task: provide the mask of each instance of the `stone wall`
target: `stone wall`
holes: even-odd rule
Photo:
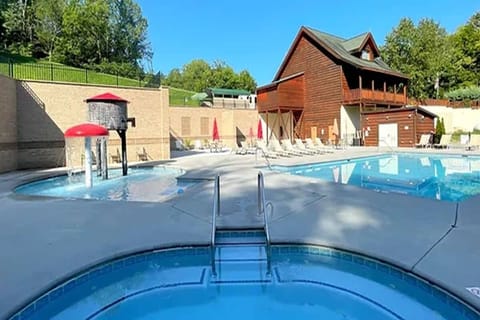
[[[5,172],[15,170],[17,166],[17,122],[16,99],[16,82],[12,79],[0,75],[0,172]]]
[[[171,148],[175,149],[176,145],[181,144],[185,145],[188,144],[196,145],[212,140],[214,118],[216,119],[219,132],[220,138],[225,145],[232,148],[241,141],[249,138],[250,128],[252,128],[253,133],[256,134],[258,119],[258,114],[257,110],[247,109],[228,109],[199,107],[195,108],[191,107],[170,107],[170,128]]]
[[[65,166],[65,146],[63,134],[69,127],[87,121],[87,103],[83,100],[108,91],[129,101],[128,108],[128,116],[136,118],[136,128],[129,127],[127,134],[127,153],[129,162],[138,161],[143,157],[152,160],[170,159],[168,120],[169,116],[168,99],[168,89],[115,88],[102,86],[95,86],[72,84],[60,84],[28,81],[30,82],[17,82],[18,142],[18,168],[31,168]],[[108,146],[109,161],[113,161],[120,147],[120,140],[116,132],[111,131]],[[82,161],[80,159],[73,159],[74,164]]]

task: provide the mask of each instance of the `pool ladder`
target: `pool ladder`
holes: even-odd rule
[[[239,274],[233,276],[228,274],[229,268],[238,268],[238,266],[232,266],[228,263],[247,264],[241,268],[244,276],[243,281],[248,278],[253,281],[269,282],[268,278],[271,274],[271,243],[269,225],[269,218],[273,213],[273,203],[265,201],[264,179],[263,174],[260,170],[258,174],[257,198],[258,202],[258,210],[257,214],[263,216],[263,226],[259,229],[237,230],[217,230],[216,220],[220,215],[220,178],[218,174],[215,179],[212,218],[211,243],[211,271],[212,277],[217,279],[217,282],[233,281],[238,280]],[[224,271],[222,276],[219,271],[223,265]],[[256,274],[254,280],[251,274]]]

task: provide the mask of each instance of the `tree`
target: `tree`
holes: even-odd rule
[[[211,66],[205,60],[194,60],[183,66],[182,70],[176,68],[171,70],[165,79],[164,84],[174,87],[181,88],[198,92],[204,91],[206,88],[211,87],[235,89],[243,89],[252,92],[256,89],[256,83],[255,81],[248,71],[244,70],[237,74],[235,72],[232,68],[222,61],[215,61]]]
[[[6,45],[14,52],[25,54],[30,54],[31,48],[33,47],[34,37],[34,13],[31,4],[31,0],[15,0],[8,3],[2,12],[2,16],[4,31],[3,31],[5,38]]]
[[[416,27],[410,18],[403,18],[399,24],[386,38],[385,44],[382,48],[382,55],[385,62],[395,69],[407,74],[410,78],[409,95],[417,98],[436,97],[438,92],[439,87],[448,82],[448,75],[451,74],[450,67],[453,55],[452,49],[448,44],[448,36],[445,30],[437,23],[430,19],[422,19]]]
[[[100,63],[103,59],[108,57],[108,42],[109,26],[108,24],[109,10],[108,4],[102,0],[85,0],[84,3],[80,0],[73,0],[68,3],[65,9],[63,17],[62,30],[62,36],[59,40],[56,48],[55,53],[59,61],[63,63],[75,66],[82,66],[90,64]]]
[[[455,73],[453,76],[453,80],[455,87],[466,87],[474,85],[479,85],[480,81],[480,12],[476,12],[465,25],[458,28],[451,38],[451,47],[454,48],[454,57]]]
[[[142,15],[140,7],[131,0],[109,0],[110,16],[109,22],[110,26],[109,49],[109,61],[128,63],[132,65],[139,65],[143,59],[151,60],[152,55],[151,48],[147,38],[147,29],[148,25],[147,21]]]
[[[243,70],[238,74],[239,80],[239,89],[244,89],[248,91],[253,92],[256,90],[257,85],[255,80],[254,79],[247,70]]]
[[[42,48],[44,48],[50,60],[52,59],[52,56],[57,40],[61,33],[64,10],[66,5],[65,0],[38,0],[35,5],[35,18],[36,16],[35,32]]]
[[[182,69],[183,81],[183,89],[190,90],[198,92],[202,91],[211,86],[211,82],[209,81],[211,78],[211,69],[208,63],[203,60],[194,60],[188,64],[184,65]]]

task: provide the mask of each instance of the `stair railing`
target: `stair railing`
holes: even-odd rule
[[[214,187],[213,205],[212,216],[212,222],[211,245],[211,261],[212,275],[215,276],[217,275],[216,271],[215,256],[215,245],[216,223],[216,217],[220,215],[220,176],[217,174],[215,178]]]
[[[258,177],[258,215],[263,215],[264,221],[264,229],[266,237],[266,244],[267,266],[267,274],[271,274],[271,242],[269,228],[269,214],[273,216],[273,204],[270,202],[266,202],[265,198],[264,181],[263,173],[259,170]]]

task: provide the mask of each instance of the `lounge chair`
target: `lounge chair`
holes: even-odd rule
[[[319,139],[318,137],[313,140],[315,145],[319,147],[325,148],[323,149],[327,152],[333,153],[331,152],[333,152],[332,148],[329,147],[324,144],[323,143],[320,138]]]
[[[259,149],[265,158],[277,158],[279,155],[276,153],[268,150],[268,149],[264,141],[263,140],[259,140],[258,142],[257,140],[257,149]]]
[[[300,150],[310,151],[311,152],[317,154],[319,154],[324,153],[319,149],[315,148],[311,148],[307,146],[309,145],[304,144],[302,140],[300,139],[295,139],[295,144],[294,146]]]
[[[149,156],[144,147],[141,149],[137,150],[137,156],[140,162],[141,161],[147,161],[149,160]]]
[[[301,155],[298,153],[285,151],[280,144],[278,140],[271,140],[269,144],[269,148],[276,153],[281,156],[288,157],[297,155]]]
[[[440,142],[433,145],[436,148],[448,148],[451,142],[451,139],[452,135],[450,134],[445,134],[441,136]]]
[[[244,154],[255,154],[256,150],[256,148],[254,147],[249,147],[246,141],[241,141],[241,148],[244,152]]]
[[[480,148],[480,135],[478,134],[471,134],[469,143],[467,147],[467,150],[471,150],[478,149]]]
[[[425,148],[431,147],[430,140],[430,134],[422,134],[419,141],[420,142],[415,145],[418,149],[418,147]]]
[[[301,155],[312,155],[316,153],[312,151],[304,149],[302,150],[298,148],[294,147],[289,139],[285,139],[281,141],[282,144],[284,149],[287,151],[299,153]]]

